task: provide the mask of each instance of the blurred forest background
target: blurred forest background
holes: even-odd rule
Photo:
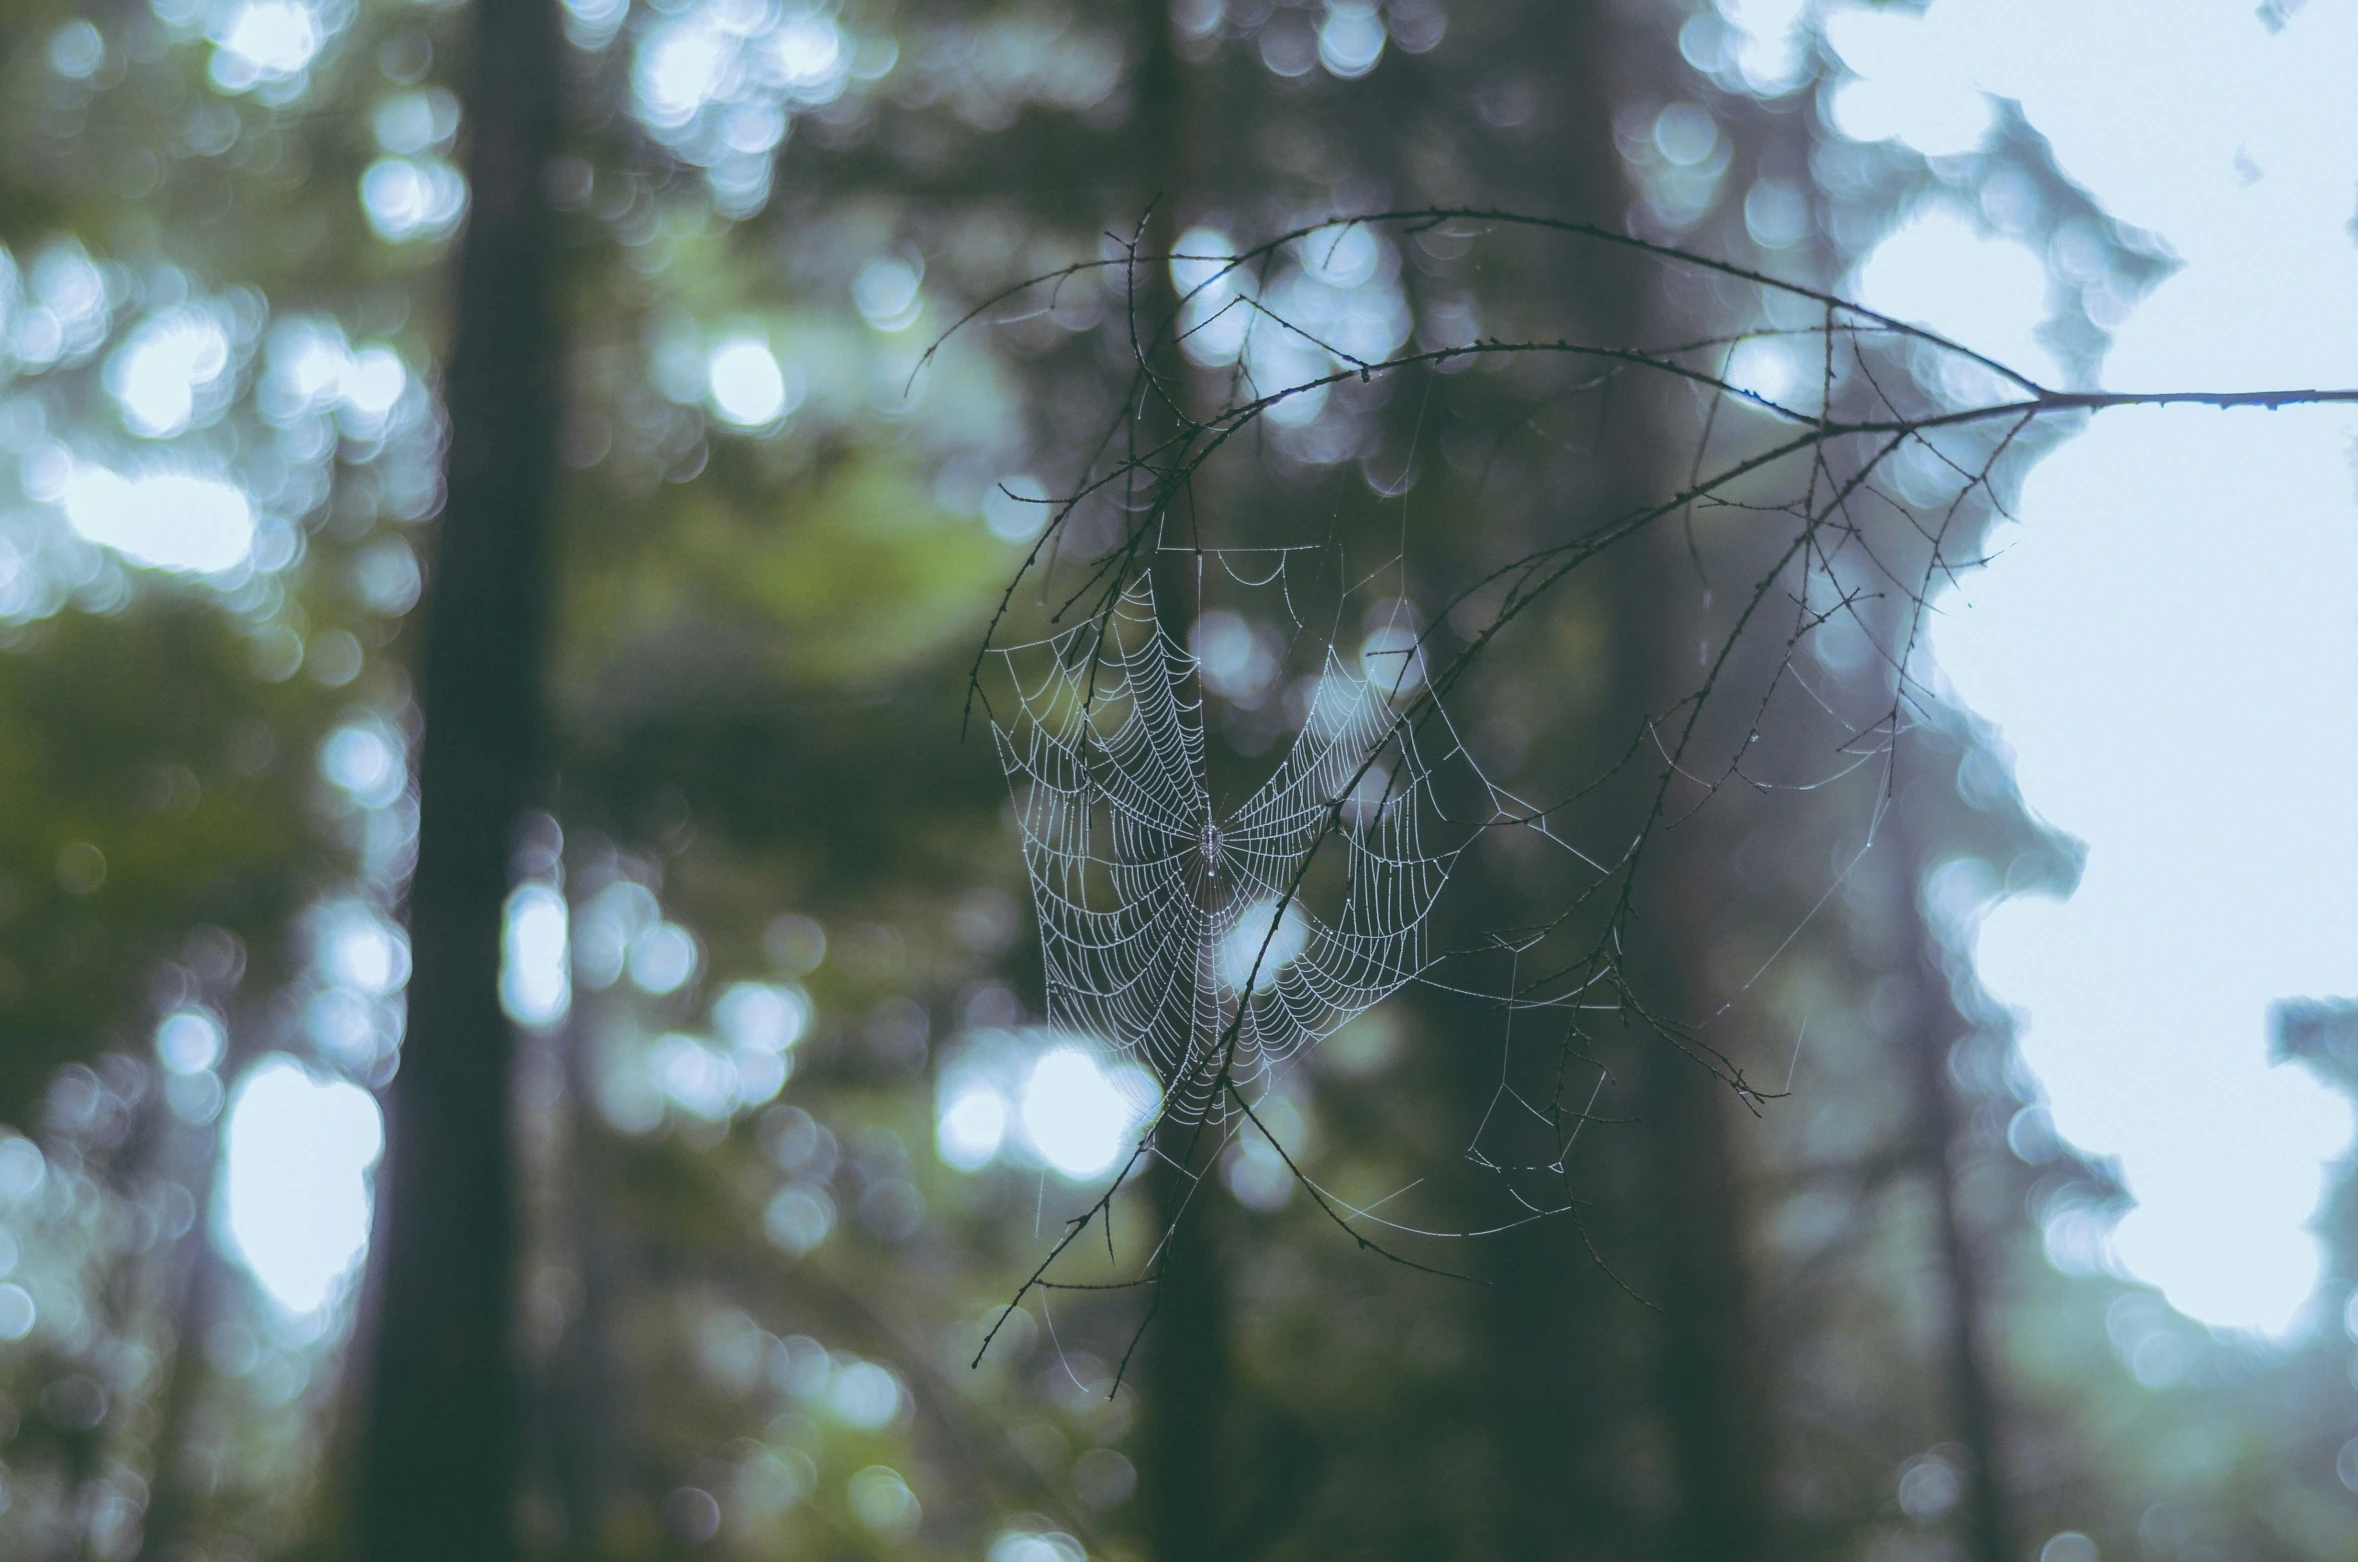
[[[988,708],[962,726],[980,650],[1033,636],[1142,513],[1188,550],[1148,559],[1168,625],[1198,656],[1213,795],[1242,795],[1316,712],[1318,658],[1445,662],[1483,627],[1446,609],[1490,572],[1677,490],[1707,439],[1764,448],[1776,423],[1758,403],[1558,354],[1465,354],[1273,405],[1179,487],[1150,451],[1239,392],[1482,341],[1808,345],[1745,370],[1764,396],[1839,399],[1815,301],[1574,236],[1463,218],[1326,228],[1226,272],[1219,260],[1341,214],[1476,207],[1584,222],[1828,289],[1918,200],[1941,195],[2056,258],[2055,356],[2082,378],[2164,258],[2075,187],[2019,115],[1953,157],[1841,135],[1817,90],[1843,69],[1792,6],[1664,0],[639,0],[14,0],[0,39],[0,1122],[0,1555],[179,1562],[338,1558],[1528,1558],[2060,1562],[2358,1558],[2358,1363],[2340,1319],[2358,1276],[2347,1194],[2330,1201],[2317,1325],[2282,1343],[2202,1329],[2106,1259],[2118,1180],[2064,1147],[1953,940],[1990,892],[2069,886],[2076,848],[2027,813],[1983,727],[1911,682],[1912,591],[1961,561],[2048,434],[1999,427],[1884,481],[1843,566],[1779,555],[1792,488],[1736,489],[1634,537],[1520,616],[1448,698],[1465,758],[1607,864],[1586,881],[1512,831],[1463,847],[1429,933],[1460,975],[1404,987],[1255,1085],[1256,1112],[1126,1182],[1053,1291],[1023,1283],[1119,1169],[1154,1093],[1103,1041],[1049,1032],[1031,887]],[[1528,1018],[1524,927],[1599,916],[1605,884],[1622,972],[1662,1024]],[[1931,408],[1997,383],[1887,341],[1843,370],[1851,390]],[[1656,740],[1693,710],[1751,760],[1695,808]],[[1115,472],[1017,586],[1057,499]],[[1801,628],[1734,633],[1756,578]],[[1614,855],[1664,805],[1640,874]]]

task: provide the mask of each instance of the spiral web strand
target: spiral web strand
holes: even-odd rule
[[[1278,768],[1230,815],[1217,814],[1207,787],[1199,665],[1157,623],[1150,584],[1141,579],[1105,617],[1045,640],[998,650],[1016,688],[1017,712],[993,730],[1015,799],[1042,940],[1049,1025],[1114,1044],[1152,1068],[1164,1091],[1166,1116],[1189,1122],[1220,1112],[1226,1086],[1242,1090],[1424,971],[1428,917],[1456,854],[1427,852],[1421,838],[1432,807],[1430,774],[1385,690],[1328,651],[1300,729]],[[1313,910],[1303,893],[1310,862],[1323,846],[1341,852],[1341,888],[1328,915]]]

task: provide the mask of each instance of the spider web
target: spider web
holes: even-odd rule
[[[1438,820],[1431,770],[1393,702],[1401,680],[1347,667],[1330,644],[1306,699],[1301,726],[1275,770],[1233,811],[1216,810],[1206,781],[1202,666],[1158,623],[1151,581],[1142,577],[1101,617],[1041,641],[995,649],[1016,690],[1016,711],[993,730],[1015,801],[1042,940],[1049,1025],[1113,1043],[1154,1070],[1164,1094],[1164,1115],[1188,1122],[1219,1113],[1226,1090],[1246,1091],[1286,1061],[1425,970],[1427,921],[1454,863],[1457,849],[1427,850],[1424,836]],[[1340,881],[1309,892],[1313,862],[1340,862]]]
[[[1388,1259],[1428,1267],[1370,1241],[1369,1230],[1455,1240],[1567,1215],[1587,1244],[1571,1153],[1598,1112],[1621,1059],[1668,1046],[1757,1108],[1738,1009],[1862,863],[1895,792],[1898,741],[1940,703],[1912,669],[1934,587],[1968,564],[1984,505],[2002,515],[2001,467],[2045,412],[2096,403],[2050,391],[1953,342],[1814,290],[1604,229],[1483,212],[1387,213],[1349,226],[1419,234],[1442,222],[1593,240],[1746,281],[1823,323],[1753,327],[1675,347],[1495,339],[1353,357],[1314,319],[1287,319],[1286,256],[1324,228],[1280,237],[1241,257],[1124,255],[1125,280],[1162,263],[1211,265],[1167,334],[1142,342],[1133,299],[1130,392],[1001,601],[995,636],[1024,577],[1079,571],[1057,614],[1094,604],[1084,625],[1022,646],[987,646],[1018,692],[996,741],[1013,791],[1039,922],[1050,1025],[1116,1044],[1151,1067],[1180,1123],[1219,1120],[1221,1164],[1163,1150],[1151,1124],[1128,1163],[1015,1294],[1119,1285],[1049,1278],[1084,1229],[1106,1218],[1131,1168],[1154,1156],[1192,1189],[1263,1141],[1324,1216]],[[1344,601],[1384,576],[1409,591],[1410,492],[1425,408],[1398,451],[1369,382],[1449,372],[1458,357],[1554,352],[1567,367],[1496,408],[1499,436],[1477,466],[1440,441],[1474,496],[1545,491],[1530,474],[1568,472],[1564,531],[1523,537],[1525,502],[1500,511],[1500,537],[1414,573],[1444,604],[1430,642],[1455,651],[1423,688],[1424,631],[1412,631],[1418,680],[1359,677],[1284,586],[1296,640],[1321,662],[1279,727],[1241,722],[1217,654],[1199,660],[1165,633],[1147,579],[1154,554],[1194,553],[1200,608],[1207,559],[1247,589],[1283,582],[1287,555],[1324,552]],[[1434,999],[1423,1022],[1458,1044],[1495,1022],[1497,1066],[1463,1159],[1505,1193],[1495,1218],[1419,1217],[1398,1203],[1424,1176],[1371,1200],[1321,1186],[1306,1169],[1278,1066],[1413,980]],[[1782,829],[1763,814],[1667,855],[1669,833],[1717,798],[1820,794],[1855,777],[1861,838],[1836,840],[1827,878],[1752,972],[1717,972],[1672,944],[1698,935],[1651,881],[1706,882],[1691,864],[1726,840],[1731,871],[1770,901],[1784,892],[1740,859]],[[1354,580],[1344,557],[1395,546],[1361,499],[1338,492],[1324,545],[1203,549],[1194,505],[1215,454],[1258,449],[1274,457],[1242,479],[1304,491],[1355,453],[1369,488],[1400,507],[1397,552]],[[1613,383],[1643,369],[1695,386],[1709,403],[1682,486],[1623,485],[1604,433]],[[1524,619],[1515,655],[1609,667],[1626,679],[1592,710],[1518,712],[1532,693],[1507,671],[1474,700],[1496,781],[1438,703]],[[1241,349],[1220,411],[1188,414],[1186,381],[1153,368],[1154,346],[1184,341],[1241,307],[1246,344],[1273,334],[1308,344],[1306,358],[1256,366]],[[1701,604],[1686,607],[1657,559],[1640,560],[1640,602],[1543,601],[1592,563],[1683,524]],[[1789,407],[1732,379],[1740,350],[1791,341],[1821,360]],[[1290,743],[1275,771],[1232,813],[1218,809],[1207,781],[1206,704],[1231,741],[1212,747],[1213,781],[1270,735]],[[1716,608],[1697,522],[1717,514],[1747,523],[1723,548],[1738,584]],[[1486,841],[1477,904],[1432,915],[1466,844]],[[1241,535],[1295,536],[1285,496],[1254,492]],[[1140,1281],[1160,1290],[1189,1198],[1166,1197],[1165,1236]],[[1523,769],[1526,739],[1554,729],[1529,801],[1500,784]],[[1921,384],[1928,358],[1982,375],[1970,397]],[[1280,555],[1270,579],[1245,580],[1231,556]],[[1629,960],[1640,905],[1668,915]],[[1604,634],[1563,638],[1544,626],[1585,618]],[[1783,1065],[1790,1091],[1807,1016]],[[1793,655],[1813,640],[1821,677]]]

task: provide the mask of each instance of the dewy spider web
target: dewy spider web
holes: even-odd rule
[[[1492,211],[1426,209],[1320,224],[1230,256],[1127,254],[1038,277],[976,307],[973,321],[1027,290],[1119,264],[1126,284],[1162,265],[1196,267],[1178,322],[1142,339],[1136,298],[1126,313],[1136,371],[1125,399],[1000,602],[995,636],[1024,577],[1077,563],[1082,578],[1056,612],[1093,604],[1084,625],[1024,646],[984,646],[974,673],[995,656],[1017,690],[1011,720],[993,726],[1016,799],[1041,930],[1050,1023],[1121,1046],[1152,1065],[1180,1122],[1222,1119],[1216,1142],[1256,1129],[1316,1206],[1367,1249],[1369,1227],[1427,1238],[1469,1237],[1568,1214],[1584,1241],[1571,1153],[1628,1046],[1672,1046],[1755,1106],[1767,1098],[1707,1032],[1754,989],[1863,860],[1896,793],[1898,740],[1941,701],[1912,669],[1934,590],[1969,566],[1983,508],[2002,515],[2001,465],[2053,415],[2180,403],[2228,407],[2358,402],[2358,390],[2124,393],[2053,390],[1951,340],[1819,290],[1609,229]],[[1569,502],[1565,527],[1499,559],[1484,545],[1438,571],[1445,604],[1433,645],[1458,644],[1428,685],[1415,629],[1414,680],[1356,680],[1321,636],[1320,698],[1290,703],[1292,750],[1245,806],[1223,819],[1207,792],[1203,688],[1237,701],[1160,628],[1149,587],[1107,590],[1169,552],[1213,561],[1247,588],[1283,580],[1288,546],[1237,550],[1282,558],[1271,580],[1247,581],[1193,536],[1197,481],[1216,452],[1263,446],[1312,483],[1340,447],[1284,437],[1351,412],[1349,388],[1510,357],[1558,355],[1574,376],[1539,376],[1537,408],[1597,397],[1596,437],[1568,492],[1594,487],[1612,384],[1633,374],[1684,382],[1709,401],[1684,485]],[[1471,239],[1522,232],[1608,246],[1743,283],[1822,322],[1752,328],[1658,350],[1611,340],[1481,339],[1354,358],[1278,311],[1284,290],[1261,284],[1318,234],[1349,230]],[[1384,1211],[1419,1179],[1367,1204],[1352,1203],[1316,1183],[1263,1117],[1274,1066],[1414,978],[1459,1010],[1486,1004],[1502,1015],[1498,1072],[1464,1158],[1506,1187],[1502,1221],[1438,1227]],[[1490,781],[1437,698],[1575,573],[1678,523],[1702,585],[1699,518],[1731,518],[1729,551],[1747,583],[1718,608],[1702,589],[1695,674],[1682,692],[1654,632],[1674,597],[1647,559],[1638,603],[1553,605],[1628,636],[1609,744],[1535,806]],[[1663,984],[1692,1018],[1654,1008],[1623,963],[1649,846],[1718,795],[1817,794],[1856,773],[1867,777],[1862,838],[1763,961],[1731,984],[1705,968]],[[1226,405],[1202,419],[1184,412],[1186,382],[1153,366],[1165,349],[1238,309],[1331,358],[1264,376],[1238,358]],[[1451,917],[1463,980],[1438,980],[1425,942],[1432,911],[1459,853],[1422,846],[1425,825],[1504,845],[1497,903],[1472,912],[1521,920],[1477,932]],[[1049,1273],[1101,1217],[1112,1252],[1113,1201],[1134,1168],[1153,1157],[1194,1190],[1212,1164],[1163,1152],[1151,1132],[1009,1301],[1066,1286]],[[1739,350],[1779,339],[1813,344],[1819,370],[1789,405],[1731,379]],[[1563,471],[1559,419],[1515,413],[1479,469],[1477,503],[1509,438],[1531,435],[1524,474]],[[1421,410],[1406,454],[1377,492],[1402,501],[1399,550],[1381,572],[1408,584],[1408,502]],[[1793,653],[1829,622],[1858,631],[1854,643],[1812,679]],[[1341,496],[1326,540],[1344,600],[1376,578],[1343,569]],[[1185,1195],[1141,1278],[1160,1298]],[[1516,1035],[1518,1013],[1557,1010],[1554,1038]],[[1524,758],[1511,708],[1498,718],[1508,776]],[[1926,384],[1927,363],[1965,370],[1971,392]],[[1239,755],[1256,754],[1267,724],[1240,723]],[[1300,897],[1307,886],[1335,902],[1323,923]],[[1780,644],[1773,621],[1787,600],[1795,613]],[[1446,777],[1416,752],[1422,732]]]
[[[1220,1113],[1225,1088],[1247,1089],[1291,1056],[1420,974],[1427,960],[1425,928],[1456,854],[1427,852],[1421,838],[1434,809],[1430,774],[1387,689],[1328,651],[1291,747],[1274,772],[1229,816],[1216,813],[1206,783],[1200,667],[1158,624],[1150,582],[1140,579],[1107,614],[1041,642],[996,649],[1017,691],[1016,718],[993,728],[1015,799],[1042,938],[1049,1025],[1109,1042],[1146,1061],[1162,1084],[1166,1115],[1185,1122]],[[1341,887],[1322,916],[1302,893],[1311,860],[1321,850],[1341,853]]]

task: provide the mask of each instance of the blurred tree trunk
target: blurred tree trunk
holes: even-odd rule
[[[450,427],[445,504],[432,555],[419,696],[424,712],[418,854],[407,905],[413,964],[402,1064],[388,1095],[388,1153],[378,1183],[376,1334],[371,1357],[360,1491],[361,1554],[373,1562],[489,1562],[512,1555],[519,1410],[513,1323],[515,1213],[511,1137],[512,1038],[497,995],[512,826],[543,780],[540,667],[545,523],[551,503],[557,418],[556,331],[543,170],[556,145],[564,55],[553,0],[479,0],[471,95],[470,217],[459,257],[453,342],[445,390]]]
[[[181,1168],[193,1202],[194,1218],[168,1254],[164,1302],[169,1311],[172,1345],[157,1408],[149,1502],[143,1516],[139,1556],[143,1562],[163,1562],[192,1552],[206,1497],[192,1471],[201,1402],[213,1372],[206,1354],[208,1337],[220,1312],[228,1275],[216,1241],[213,1206],[223,1153],[219,1126],[179,1132]],[[243,1062],[240,1047],[223,1060],[225,1074],[234,1079]],[[159,1101],[154,1109],[168,1120],[170,1109]]]
[[[1226,1562],[1225,1536],[1231,1382],[1221,1227],[1228,1225],[1217,1178],[1218,1133],[1168,1121],[1158,1131],[1161,1152],[1147,1168],[1147,1183],[1166,1242],[1144,1352],[1141,1386],[1146,1425],[1142,1471],[1150,1555],[1158,1562]],[[1140,243],[1148,256],[1167,256],[1174,250],[1191,189],[1186,65],[1177,54],[1168,0],[1137,0],[1136,19],[1142,51],[1136,85],[1133,190],[1149,207]],[[1177,296],[1168,262],[1149,260],[1133,275],[1131,303],[1140,345],[1167,391],[1183,399],[1190,371],[1170,340],[1155,351],[1155,335],[1176,320]],[[1196,607],[1192,571],[1170,567],[1167,557],[1149,551],[1143,564],[1155,576],[1161,629],[1184,648]],[[1179,420],[1151,389],[1133,425],[1141,458],[1179,432]],[[1182,509],[1174,503],[1163,522],[1166,532],[1176,526]]]
[[[1140,1471],[1146,1498],[1150,1555],[1158,1562],[1223,1562],[1223,1532],[1226,1516],[1223,1449],[1229,1382],[1220,1251],[1214,1227],[1219,1197],[1215,1157],[1199,1154],[1194,1167],[1183,1169],[1175,1160],[1184,1153],[1189,1130],[1166,1125],[1162,1152],[1147,1175],[1166,1242],[1144,1361],[1145,1456]],[[1190,1202],[1191,1169],[1207,1180]],[[1203,1142],[1216,1147],[1219,1135],[1206,1131]]]
[[[1525,1228],[1504,1241],[1490,1271],[1494,1392],[1500,1442],[1515,1471],[1499,1555],[1629,1557],[1648,1521],[1626,1487],[1633,1413],[1660,1426],[1668,1459],[1667,1553],[1683,1562],[1749,1562],[1769,1555],[1767,1395],[1751,1333],[1738,1168],[1731,1140],[1732,1091],[1675,1045],[1632,1022],[1635,1058],[1626,1101],[1641,1121],[1574,1169],[1572,1194],[1627,1206],[1605,1212],[1635,1238],[1604,1243],[1595,1257],[1566,1221]],[[1622,232],[1632,195],[1612,132],[1612,113],[1668,67],[1643,55],[1649,44],[1626,12],[1597,0],[1525,11],[1521,45],[1546,60],[1547,106],[1507,200]],[[1703,592],[1681,535],[1659,526],[1606,558],[1585,610],[1604,614],[1611,685],[1601,712],[1558,741],[1612,754],[1695,689]],[[1710,850],[1715,811],[1655,836],[1622,945],[1622,972],[1647,1010],[1673,1020],[1698,1020],[1714,1006],[1706,967],[1724,897],[1724,862]],[[1594,437],[1560,487],[1583,498],[1556,526],[1568,536],[1655,498],[1677,464],[1672,432],[1688,414],[1685,398],[1654,385],[1622,384],[1604,391]],[[1586,339],[1631,344],[1677,331],[1660,267],[1627,253],[1585,244],[1569,250],[1552,299]],[[1654,787],[1661,761],[1647,744],[1611,796],[1637,802]],[[1598,1258],[1624,1271],[1656,1310],[1640,1325]],[[1646,1335],[1649,1370],[1621,1367],[1613,1340]],[[1485,1096],[1499,1082],[1494,1060],[1468,1060],[1490,1072],[1475,1084]]]
[[[1724,842],[1745,799],[1726,793],[1697,813],[1695,791],[1682,782],[1670,789],[1636,872],[1631,918],[1620,938],[1624,993],[1643,1013],[1625,1012],[1623,1031],[1633,1049],[1631,1093],[1638,1184],[1631,1199],[1641,1242],[1630,1276],[1652,1306],[1650,1393],[1669,1459],[1671,1509],[1663,1542],[1674,1562],[1748,1562],[1778,1554],[1768,1493],[1774,1459],[1765,1365],[1754,1331],[1737,1132],[1741,1109],[1710,1048],[1726,1049],[1731,1037],[1706,1031],[1689,1044],[1685,1030],[1719,1008],[1710,970],[1711,952],[1729,932],[1724,911],[1732,899]],[[1613,714],[1605,730],[1616,753],[1650,720],[1657,725],[1632,765],[1649,799],[1661,776],[1661,751],[1675,746],[1700,674],[1694,650],[1704,633],[1703,588],[1682,535],[1663,524],[1632,541],[1605,573],[1615,664]],[[1643,443],[1658,449],[1667,420],[1655,418]]]
[[[1951,1052],[1970,1029],[1955,1007],[1939,944],[1923,918],[1921,888],[1927,864],[1919,839],[1917,812],[1925,805],[1920,797],[1902,797],[1891,815],[1889,866],[1898,881],[1891,899],[1909,955],[1910,1031],[1901,1041],[1912,1093],[1924,1179],[1934,1203],[1935,1231],[1948,1303],[1943,1344],[1953,1432],[1972,1465],[1965,1513],[1973,1562],[2013,1562],[1997,1402],[1980,1330],[1987,1300],[1980,1259],[1957,1204],[1959,1132],[1965,1116],[1949,1066]]]
[[[551,1169],[562,1214],[557,1215],[579,1290],[541,1376],[535,1407],[554,1509],[564,1535],[557,1554],[582,1559],[600,1557],[609,1523],[609,1494],[616,1489],[620,1461],[616,1430],[623,1420],[621,1386],[617,1380],[611,1313],[621,1270],[609,1228],[605,1180],[608,1169],[601,1155],[590,1055],[597,1000],[577,991],[571,1012],[553,1048],[565,1079],[562,1142]]]
[[[1706,1032],[1690,1047],[1674,1029],[1706,1020],[1719,1006],[1709,969],[1711,952],[1730,931],[1724,913],[1733,896],[1724,847],[1746,798],[1730,787],[1697,812],[1699,790],[1681,778],[1668,790],[1641,863],[1621,963],[1629,993],[1648,1013],[1630,1025],[1638,1040],[1634,1098],[1642,1143],[1649,1253],[1640,1272],[1656,1314],[1653,1387],[1671,1455],[1675,1503],[1667,1543],[1674,1562],[1741,1562],[1776,1555],[1767,1496],[1772,1447],[1764,1366],[1755,1338],[1744,1234],[1741,1164],[1733,1138],[1740,1106],[1712,1049],[1727,1050],[1731,1036]],[[1661,775],[1662,753],[1675,749],[1702,672],[1696,650],[1710,626],[1701,608],[1707,594],[1685,540],[1673,525],[1659,524],[1632,542],[1611,573],[1623,718],[1612,731],[1618,745],[1650,720],[1655,725],[1638,758],[1650,792]]]
[[[1573,1232],[1558,1219],[1520,1227],[1489,1241],[1480,1300],[1489,1429],[1501,1462],[1495,1486],[1494,1532],[1484,1554],[1502,1561],[1629,1556],[1636,1537],[1622,1520],[1622,1497],[1611,1490],[1603,1471],[1621,1396],[1608,1387],[1606,1328],[1585,1327],[1632,1303],[1617,1293],[1601,1296],[1592,1282],[1601,1277]]]
[[[1670,1555],[1679,1562],[1735,1562],[1774,1555],[1767,1493],[1771,1446],[1762,1360],[1752,1333],[1738,1160],[1731,1137],[1734,1094],[1724,1082],[1666,1037],[1655,1033],[1642,1041],[1635,1093],[1644,1145],[1653,1251],[1644,1271],[1659,1315],[1656,1337],[1656,1391],[1669,1437],[1677,1505],[1670,1532]],[[1654,882],[1651,909],[1629,936],[1627,970],[1638,997],[1667,1018],[1692,1018],[1708,1012],[1710,991],[1704,965],[1719,928],[1711,909],[1723,902],[1722,862],[1697,835],[1714,821],[1707,814],[1661,839],[1649,865]],[[1651,550],[1662,561],[1675,551],[1667,545]],[[1682,555],[1670,566],[1692,578]],[[1677,544],[1666,531],[1655,542]]]
[[[143,1514],[139,1557],[145,1562],[158,1562],[190,1554],[205,1498],[191,1468],[199,1405],[211,1372],[204,1353],[207,1338],[218,1313],[224,1275],[222,1258],[213,1248],[207,1197],[199,1199],[197,1220],[177,1246],[171,1290],[173,1344],[158,1411],[149,1504]]]

